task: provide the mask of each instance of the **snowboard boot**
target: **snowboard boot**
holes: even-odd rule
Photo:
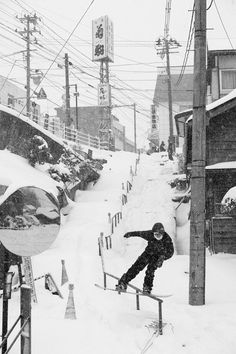
[[[119,292],[125,292],[127,289],[127,284],[123,282],[119,282],[116,286],[116,290]]]
[[[148,286],[144,285],[143,288],[143,293],[146,294],[151,294],[151,290]]]

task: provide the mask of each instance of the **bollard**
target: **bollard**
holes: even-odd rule
[[[104,243],[103,236],[104,236],[103,232],[100,232],[100,246],[103,247],[104,247]]]

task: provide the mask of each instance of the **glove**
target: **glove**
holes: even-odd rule
[[[124,234],[124,238],[129,238],[130,237],[130,233],[128,232]]]
[[[161,267],[165,259],[165,257],[164,256],[160,256],[158,259],[157,263],[157,267]]]

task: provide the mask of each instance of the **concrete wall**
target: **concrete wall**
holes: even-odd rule
[[[14,111],[7,108],[5,113],[4,109],[6,107],[0,107],[0,150],[7,148],[12,152],[17,154],[27,159],[28,151],[28,144],[30,139],[35,135],[39,135],[43,137],[47,142],[51,153],[53,157],[54,163],[58,160],[61,155],[63,151],[63,145],[58,142],[56,138],[51,138],[49,132],[45,131],[34,122],[27,122],[27,117],[22,119],[16,115]],[[9,112],[12,111],[12,114]]]

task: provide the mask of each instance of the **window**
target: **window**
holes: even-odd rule
[[[222,91],[226,90],[227,91],[234,90],[232,89],[236,88],[236,70],[221,70],[221,87]]]
[[[14,107],[15,105],[15,100],[13,95],[8,94],[8,107]]]

